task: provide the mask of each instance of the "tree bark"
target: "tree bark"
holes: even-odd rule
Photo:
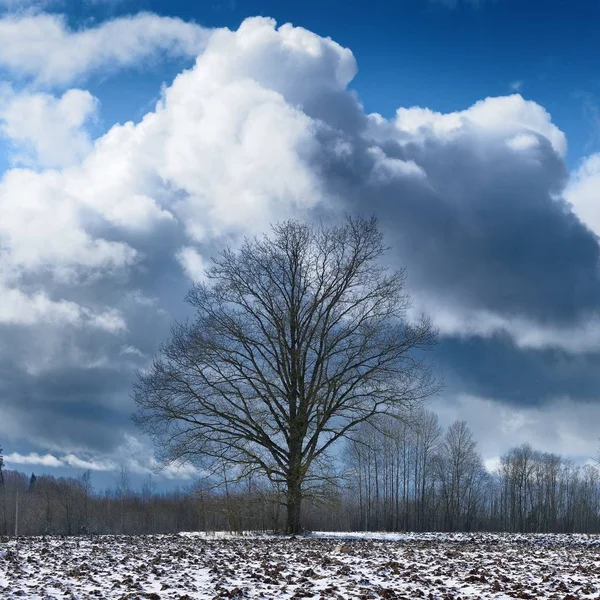
[[[301,533],[301,512],[302,494],[300,477],[295,475],[288,478],[287,487],[287,510],[286,533],[291,534],[297,534]]]

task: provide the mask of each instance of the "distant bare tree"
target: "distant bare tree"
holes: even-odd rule
[[[415,488],[416,510],[416,529],[422,529],[427,527],[427,515],[432,509],[433,484],[430,469],[438,447],[442,438],[443,430],[439,423],[437,415],[429,410],[419,410],[413,424],[416,445],[415,478],[414,484]]]
[[[3,497],[2,506],[3,515],[2,522],[2,534],[5,535],[7,534],[7,512],[6,491],[4,475],[4,458],[2,453],[4,449],[0,448],[0,486],[2,490]]]
[[[195,319],[175,326],[159,357],[148,371],[140,374],[133,394],[139,409],[134,419],[143,430],[155,437],[165,461],[197,460],[218,472],[225,464],[230,470],[229,477],[241,477],[257,470],[286,488],[287,532],[300,531],[300,510],[304,489],[316,475],[314,467],[334,443],[358,425],[380,414],[398,415],[436,390],[436,385],[420,353],[433,347],[436,335],[428,318],[409,324],[406,319],[409,303],[403,271],[389,272],[380,261],[386,249],[375,219],[348,218],[340,227],[314,227],[291,220],[273,227],[273,235],[246,241],[238,252],[227,249],[214,259],[205,282],[196,284],[187,295],[187,301],[196,311]]]
[[[570,459],[522,445],[512,449],[502,458],[494,478],[484,471],[467,427],[458,421],[442,435],[434,414],[420,410],[404,421],[385,416],[357,428],[343,453],[348,471],[345,486],[331,487],[327,503],[306,493],[304,500],[303,521],[310,530],[345,531],[358,529],[403,531],[407,528],[434,531],[445,530],[600,533],[600,471],[593,465],[578,466]],[[277,529],[282,513],[280,503],[286,488],[254,474],[233,483],[227,490],[206,479],[194,481],[184,490],[156,493],[151,476],[147,477],[139,490],[130,487],[127,471],[119,475],[118,490],[93,491],[88,472],[77,478],[68,478],[39,475],[33,484],[27,474],[9,470],[3,472],[6,495],[7,534],[15,532],[16,504],[18,498],[18,535],[84,534],[83,524],[90,523],[89,531],[107,534],[151,534],[183,531],[249,530]]]
[[[82,530],[88,532],[90,525],[90,517],[89,512],[90,496],[93,489],[91,476],[91,472],[88,468],[79,478],[81,490],[82,508]]]
[[[131,491],[131,476],[128,467],[121,463],[117,483],[116,494],[120,504],[120,533],[125,533],[125,502]]]
[[[363,423],[352,435],[344,455],[351,481],[350,487],[355,493],[359,528],[394,530],[422,529],[433,525],[435,521],[435,473],[432,465],[443,431],[435,414],[419,408],[402,421],[389,417],[380,418],[374,423]]]
[[[439,448],[439,452],[436,462],[437,471],[444,508],[445,520],[445,527],[450,530],[470,530],[473,526],[472,519],[477,507],[484,478],[486,473],[475,441],[465,421],[455,421],[448,429]]]

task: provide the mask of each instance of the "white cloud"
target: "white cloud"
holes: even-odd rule
[[[140,356],[138,357],[144,358],[144,354],[137,348],[131,345],[123,345],[121,348],[119,353],[122,355],[131,355]]]
[[[19,16],[6,15],[0,19],[0,66],[12,72],[15,77],[31,77],[39,84],[50,84],[67,85],[75,80],[89,76],[91,72],[134,66],[154,58],[160,53],[178,57],[194,57],[202,51],[208,35],[208,30],[177,18],[163,17],[152,14],[141,13],[135,16],[123,17],[102,23],[94,28],[75,31],[69,28],[64,18],[56,15],[42,14]]]
[[[116,465],[113,461],[107,460],[90,459],[92,460],[83,459],[73,454],[68,454],[62,457],[61,462],[65,465],[73,468],[96,471],[116,471]]]
[[[464,117],[483,129],[499,131],[505,135],[514,130],[518,132],[534,132],[548,139],[557,153],[563,157],[567,154],[567,142],[565,134],[551,121],[551,115],[540,105],[532,101],[526,101],[519,93],[506,97],[488,98],[476,103],[470,108],[462,113]]]
[[[590,228],[596,235],[600,236],[600,153],[596,153],[586,158],[577,170],[573,173],[565,194],[566,199],[569,201],[574,211],[584,224]]]
[[[48,94],[25,92],[6,94],[5,98],[0,98],[0,135],[7,137],[17,152],[12,161],[29,166],[44,167],[64,167],[78,162],[92,150],[92,142],[89,135],[83,126],[95,115],[99,102],[86,90],[70,89],[59,98]]]
[[[519,93],[503,97],[491,97],[477,102],[466,110],[443,114],[422,107],[398,108],[395,125],[404,140],[425,139],[430,136],[445,137],[462,134],[470,128],[490,136],[495,135],[510,139],[522,140],[529,132],[538,134],[548,139],[557,153],[564,158],[567,150],[567,143],[565,134],[551,122],[551,116],[543,107],[532,101],[525,101]]]
[[[160,474],[168,479],[175,480],[191,480],[196,479],[201,476],[202,472],[192,465],[188,463],[178,465],[172,464],[163,468],[158,471]]]
[[[263,230],[272,221],[321,202],[317,178],[307,161],[317,149],[314,123],[276,91],[265,88],[257,79],[240,78],[240,63],[245,62],[248,72],[258,77],[262,71],[274,86],[274,81],[264,62],[273,48],[273,22],[259,19],[245,24],[239,33],[217,31],[195,69],[181,74],[166,92],[162,102],[138,124],[116,125],[98,141],[81,164],[55,171],[10,170],[0,183],[0,231],[8,243],[4,271],[17,274],[50,271],[56,279],[76,281],[85,272],[108,274],[131,267],[140,257],[130,235],[153,235],[159,224],[179,221],[192,241],[231,233]],[[340,61],[324,61],[322,57],[336,52],[339,47],[310,33],[283,27],[280,52],[289,53],[308,76],[311,66],[335,78],[339,87],[348,78],[347,53],[340,48]],[[117,228],[109,240],[98,234],[104,224]],[[291,85],[288,72],[282,72],[284,88]],[[191,266],[189,251],[183,251],[187,267]],[[85,110],[73,121],[80,124]],[[231,48],[225,52],[226,37]]]
[[[24,465],[51,468],[70,468],[80,470],[89,470],[99,472],[119,472],[122,466],[132,473],[145,475],[157,472],[159,465],[153,457],[151,449],[129,436],[124,445],[109,455],[95,455],[82,458],[73,453],[58,455],[48,453],[44,454],[33,452],[22,454],[15,452],[5,456],[5,461],[8,467],[19,467]],[[178,465],[172,465],[160,470],[160,474],[169,480],[190,480],[198,477],[200,472],[190,463]],[[124,458],[118,454],[123,450],[129,451]]]
[[[146,474],[160,472],[160,474],[168,479],[194,479],[200,475],[200,471],[192,464],[188,462],[183,462],[166,466],[160,465],[154,456],[153,448],[135,436],[129,435],[125,435],[124,441],[114,454],[119,457],[126,457],[119,462],[133,473]]]
[[[122,317],[117,310],[111,309],[101,312],[97,312],[70,301],[63,300],[53,301],[43,292],[38,292],[30,296],[17,289],[4,289],[0,288],[0,292],[2,299],[0,306],[0,324],[11,324],[31,326],[44,323],[62,327],[69,325],[97,329],[112,333],[118,333],[126,330],[126,325]]]
[[[50,454],[41,455],[37,453],[33,452],[23,455],[15,452],[5,456],[5,460],[8,466],[13,464],[20,465],[36,465],[48,467],[61,467],[65,465],[61,460]]]
[[[24,169],[13,169],[6,173],[0,183],[0,233],[3,238],[5,251],[1,259],[3,273],[41,272],[50,271],[59,280],[67,281],[76,279],[83,271],[101,270],[107,272],[130,265],[136,260],[137,252],[125,242],[109,240],[93,234],[87,228],[91,215],[85,212],[85,202],[70,194],[65,182],[68,172],[46,171],[39,173]]]
[[[406,261],[416,307],[431,312],[444,335],[479,337],[507,335],[522,349],[559,348],[573,354],[600,349],[600,321],[582,309],[563,325],[531,315],[541,298],[551,303],[559,288],[574,289],[567,277],[538,292],[540,278],[553,269],[529,256],[533,236],[549,226],[552,246],[560,233],[563,253],[570,251],[572,223],[562,226],[569,213],[552,200],[561,193],[566,139],[544,108],[517,95],[483,100],[464,110],[444,115],[421,107],[401,108],[391,122],[376,114],[366,116],[355,96],[346,89],[357,69],[351,51],[303,29],[286,25],[277,29],[272,19],[247,19],[236,32],[217,30],[206,40],[196,26],[169,21],[167,40],[164,19],[145,15],[74,33],[53,16],[19,21],[33,46],[19,59],[0,47],[0,60],[13,69],[22,61],[25,72],[40,81],[65,83],[112,62],[125,66],[172,44],[179,53],[194,53],[205,46],[194,67],[180,74],[152,110],[138,123],[117,124],[89,146],[84,127],[95,101],[83,91],[72,90],[59,97],[31,94],[27,101],[41,103],[39,125],[20,135],[15,127],[10,137],[30,144],[38,169],[11,168],[0,181],[0,283],[9,301],[0,309],[2,323],[27,327],[46,323],[49,328],[23,363],[31,374],[52,368],[65,355],[80,368],[105,367],[153,354],[156,345],[149,332],[160,309],[178,316],[187,279],[198,279],[213,248],[268,229],[269,223],[292,216],[336,215],[345,211],[378,212],[401,265]],[[116,456],[127,456],[132,472],[150,472],[156,465],[147,449],[130,440],[113,454],[85,454],[65,446],[55,457],[66,465],[84,461],[117,469]],[[85,345],[92,329],[117,336],[112,345],[95,354]],[[42,166],[51,162],[50,124],[60,132],[61,146],[71,149],[49,169]],[[518,259],[501,272],[517,240],[523,242]],[[70,345],[61,346],[66,329],[82,334]],[[62,107],[68,98],[76,104],[74,114]],[[105,408],[121,393],[98,400]],[[566,274],[580,271],[565,258]],[[80,43],[82,56],[71,56]],[[45,26],[49,38],[38,37]],[[596,271],[585,278],[595,282]],[[72,423],[65,421],[65,437]],[[112,43],[121,34],[125,42]]]
[[[457,419],[467,419],[468,424],[474,434],[487,465],[491,468],[498,464],[499,457],[512,447],[527,443],[539,451],[555,453],[574,460],[582,464],[598,454],[598,437],[597,424],[600,417],[600,405],[593,403],[578,402],[566,397],[558,397],[542,405],[511,405],[493,399],[462,394],[452,397],[445,397],[435,400],[431,406],[439,416],[442,424],[447,426]]]
[[[184,247],[177,253],[177,258],[189,279],[196,282],[205,279],[205,274],[209,265],[194,247]]]
[[[162,468],[155,458],[152,447],[138,438],[131,435],[125,434],[123,442],[114,452],[108,462],[113,465],[111,470],[117,471],[123,466],[133,473],[142,474],[148,474],[160,471],[160,474],[168,479],[183,480],[189,480],[198,477],[200,473],[196,467],[189,463],[173,464],[166,467]]]
[[[448,160],[457,161],[452,144],[483,156],[499,154],[476,169],[481,180],[504,160],[538,159],[540,140],[548,140],[559,157],[566,153],[566,140],[543,107],[518,95],[485,99],[462,111],[444,114],[418,107],[398,109],[395,120],[389,122],[374,113],[367,119],[357,101],[345,90],[357,70],[351,51],[303,29],[285,25],[277,29],[271,19],[254,18],[244,21],[237,32],[217,30],[201,43],[206,46],[193,68],[179,75],[156,106],[141,122],[115,125],[90,148],[83,126],[97,103],[85,90],[70,90],[57,99],[45,94],[29,94],[15,100],[5,127],[13,139],[29,140],[42,164],[52,157],[52,148],[67,148],[63,169],[38,172],[25,169],[11,169],[0,183],[0,232],[8,243],[1,269],[13,286],[25,275],[50,272],[56,281],[77,283],[89,277],[122,277],[142,266],[149,249],[137,248],[141,240],[153,238],[164,224],[178,231],[179,246],[172,250],[188,278],[200,278],[207,259],[192,246],[196,242],[208,244],[241,234],[265,230],[272,221],[310,211],[343,208],[347,199],[336,196],[322,167],[359,160],[370,166],[352,169],[367,197],[376,194],[377,186],[397,185],[399,198],[407,184],[428,193],[433,190],[459,203],[480,190],[471,187],[465,165],[436,173]],[[559,347],[575,353],[598,348],[598,328],[582,324],[569,328],[536,323],[527,318],[467,304],[449,294],[442,305],[427,305],[445,335],[490,336],[500,333],[511,336],[521,348]],[[117,21],[74,34],[52,16],[44,15],[19,21],[24,28],[47,27],[62,53],[74,43],[103,44],[123,25]],[[348,105],[369,125],[363,133],[349,125],[346,131],[310,114],[314,110],[337,116]],[[88,324],[116,332],[127,328],[121,314],[99,311],[87,313]],[[151,15],[137,15],[127,24],[158,33],[165,21]],[[48,310],[48,314],[87,314],[66,299]],[[20,129],[30,105],[37,109],[30,129]],[[385,144],[397,141],[406,152],[403,157],[391,155]],[[142,47],[151,47],[151,35],[140,42]],[[503,148],[520,156],[502,155]],[[188,24],[169,22],[176,29]],[[81,70],[94,67],[84,62]],[[101,233],[110,227],[110,237]]]
[[[371,180],[375,182],[383,182],[395,179],[395,178],[416,177],[424,181],[426,180],[426,174],[423,169],[412,160],[407,161],[396,158],[389,158],[381,148],[375,146],[368,149],[368,153],[374,160],[374,167],[371,174]]]
[[[529,151],[538,147],[539,145],[539,141],[537,137],[533,135],[529,134],[517,134],[506,142],[509,147],[510,148],[518,152],[521,151]]]
[[[524,315],[504,314],[487,309],[479,309],[455,303],[450,297],[442,301],[434,301],[432,297],[413,295],[414,302],[410,312],[415,318],[422,313],[430,314],[441,336],[464,338],[476,337],[489,339],[495,336],[508,336],[516,346],[524,350],[538,350],[550,348],[561,350],[574,355],[600,351],[600,314],[583,314],[579,323],[562,325],[539,321]]]
[[[484,459],[484,465],[488,473],[496,473],[501,465],[501,457],[497,456],[493,456]]]
[[[85,313],[89,320],[90,326],[112,333],[118,333],[123,332],[128,328],[122,315],[119,311],[113,308],[100,313],[94,313],[86,309]]]
[[[98,471],[118,471],[118,466],[114,461],[103,459],[83,459],[71,453],[58,457],[48,453],[43,455],[33,452],[24,455],[16,452],[5,456],[6,463],[9,465],[34,465],[53,468],[59,468],[72,467],[70,468]]]

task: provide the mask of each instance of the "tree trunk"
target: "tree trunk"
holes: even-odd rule
[[[287,512],[286,533],[291,534],[297,534],[301,533],[301,526],[300,522],[302,495],[300,477],[294,477],[287,480]]]

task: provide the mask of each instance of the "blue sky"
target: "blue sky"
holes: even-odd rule
[[[568,3],[563,0],[538,1],[500,0],[416,0],[357,2],[344,2],[340,0],[289,2],[262,0],[192,2],[148,0],[138,2],[116,1],[85,3],[62,2],[50,8],[67,15],[73,26],[143,10],[194,21],[204,26],[237,28],[246,17],[256,15],[274,17],[278,23],[292,22],[353,49],[360,70],[352,84],[368,112],[374,111],[390,117],[399,106],[426,106],[442,112],[458,111],[484,97],[502,95],[515,91],[542,104],[552,115],[554,121],[567,135],[569,142],[568,164],[573,167],[581,157],[600,147],[600,79],[596,58],[600,50],[597,27],[600,16],[600,3],[583,0]],[[120,93],[114,101],[110,81],[96,82],[98,94],[106,93],[103,103],[109,120],[139,117],[146,110],[158,83],[170,80],[181,65],[173,64],[136,76],[130,72],[127,99]]]
[[[213,2],[0,0],[0,293],[0,438],[9,466],[28,471],[75,474],[92,467],[98,486],[111,485],[123,463],[140,479],[154,467],[151,441],[140,436],[129,419],[134,371],[148,363],[167,334],[171,321],[184,315],[183,295],[217,249],[259,232],[280,218],[375,211],[392,246],[391,264],[407,267],[415,311],[429,312],[441,333],[435,360],[448,385],[431,404],[444,424],[466,418],[490,466],[511,446],[528,440],[542,450],[560,452],[583,463],[596,453],[600,381],[597,366],[600,355],[600,139],[599,2],[519,2],[515,0],[407,0],[399,2]],[[195,472],[188,467],[161,475],[164,488],[186,482]]]

